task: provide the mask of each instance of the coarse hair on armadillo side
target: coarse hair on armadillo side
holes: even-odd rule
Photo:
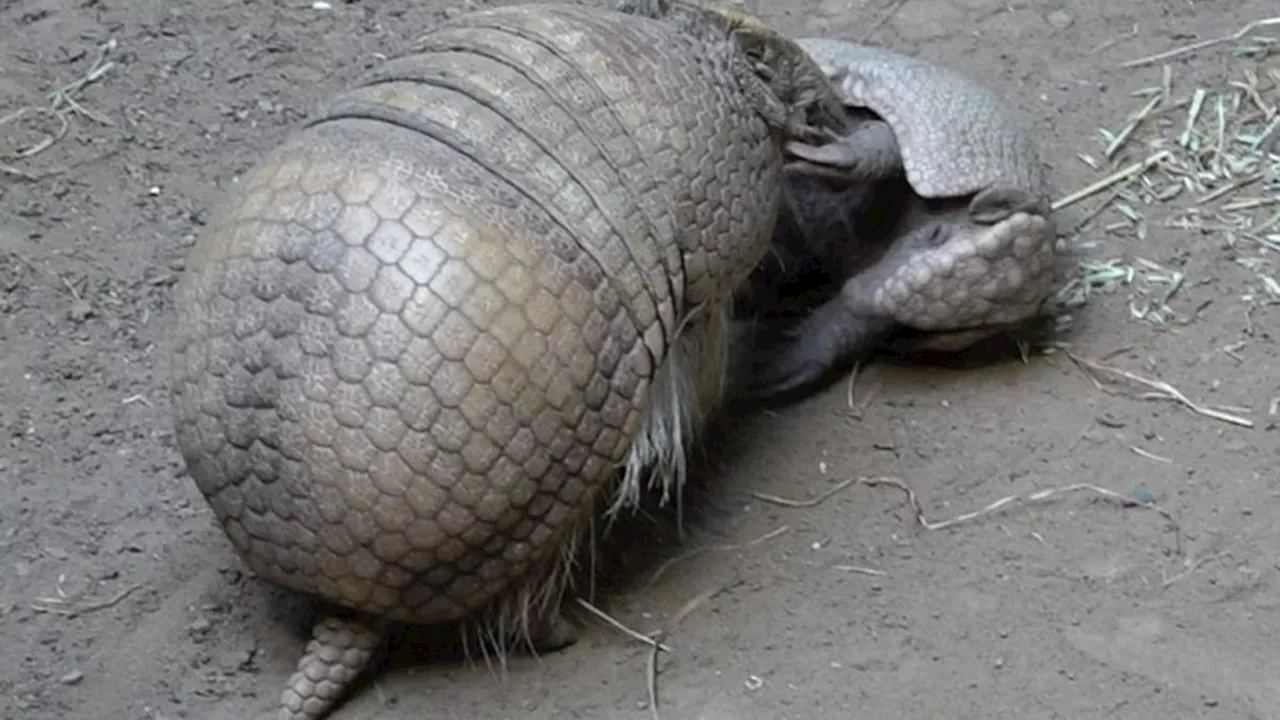
[[[594,531],[594,518],[589,516],[570,528],[563,546],[547,565],[547,571],[514,591],[499,597],[482,613],[463,619],[461,626],[464,656],[471,658],[478,652],[488,665],[492,666],[491,658],[496,658],[500,667],[505,670],[507,658],[511,649],[519,644],[535,655],[539,638],[537,630],[539,621],[551,618],[560,613],[560,605],[573,587],[578,568],[583,538],[590,540]]]
[[[612,522],[623,509],[638,509],[643,491],[660,492],[660,503],[665,506],[674,500],[679,509],[693,443],[699,439],[708,416],[721,401],[726,383],[729,336],[729,302],[700,305],[685,317],[672,348],[654,376],[639,428],[624,465],[621,481],[605,516]]]
[[[619,466],[620,475],[611,497],[605,494],[597,503],[602,512],[585,514],[569,530],[562,550],[555,555],[544,573],[533,574],[536,579],[501,597],[486,611],[463,622],[464,648],[469,657],[475,647],[488,663],[492,655],[504,669],[509,650],[517,643],[535,651],[537,620],[553,617],[580,577],[585,554],[589,585],[593,586],[598,529],[606,532],[621,511],[638,509],[645,491],[658,493],[662,506],[675,501],[679,518],[681,497],[694,444],[701,436],[706,420],[719,404],[726,388],[730,321],[729,300],[722,300],[698,306],[685,317],[674,343],[652,379],[637,432],[626,459]],[[607,519],[604,528],[596,528],[600,517]]]

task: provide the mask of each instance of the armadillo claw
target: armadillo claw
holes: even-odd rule
[[[839,140],[840,136],[830,129],[810,123],[805,119],[806,109],[802,107],[796,107],[791,112],[786,125],[788,136],[799,138],[809,142],[830,142]]]
[[[824,164],[810,162],[806,160],[793,160],[783,165],[783,172],[789,179],[799,176],[831,183],[834,187],[847,188],[860,183],[858,179],[843,169]],[[803,147],[815,147],[809,145]]]
[[[310,639],[293,675],[282,693],[278,720],[317,720],[324,717],[355,680],[368,666],[375,652],[385,639],[383,629],[372,621],[354,616],[334,614],[323,617],[315,625]]]
[[[970,200],[969,211],[971,220],[982,225],[993,225],[1006,219],[1017,213],[1038,214],[1046,214],[1047,210],[1044,201],[1023,190],[1010,187],[992,187],[979,192]]]

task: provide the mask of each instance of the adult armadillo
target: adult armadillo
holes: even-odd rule
[[[781,394],[813,382],[835,366],[889,343],[917,349],[956,350],[1033,318],[1052,288],[1055,232],[1047,196],[1047,182],[1035,140],[1027,124],[995,94],[959,72],[890,51],[826,38],[804,38],[796,41],[835,84],[854,122],[843,139],[819,146],[793,140],[786,147],[795,160],[786,166],[789,217],[780,222],[774,244],[794,268],[834,279],[840,290],[818,300],[810,315],[787,329],[780,348],[762,352],[751,378],[753,395]],[[776,260],[761,267],[739,294],[758,297],[776,295],[779,285],[796,279],[796,269],[782,273]]]
[[[328,602],[281,701],[280,718],[313,719],[326,714],[382,644],[383,621],[475,623],[482,636],[549,649],[572,643],[573,630],[558,615],[575,543],[606,503],[626,503],[647,482],[673,494],[683,479],[684,446],[723,390],[728,298],[766,251],[780,199],[783,123],[795,114],[767,88],[728,33],[603,10],[558,5],[521,5],[468,14],[427,34],[421,53],[391,61],[333,101],[247,174],[194,247],[178,294],[173,393],[178,446],[196,483],[236,549],[260,577]]]

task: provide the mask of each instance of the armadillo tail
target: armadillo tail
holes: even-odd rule
[[[308,643],[295,671],[282,694],[278,720],[318,720],[325,716],[356,679],[368,666],[386,636],[382,627],[368,620],[352,616],[331,614],[323,617],[315,624],[312,637]]]

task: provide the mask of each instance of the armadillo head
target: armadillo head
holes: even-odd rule
[[[1036,316],[1052,287],[1054,264],[1054,229],[1052,221],[1040,214],[1019,211],[994,224],[984,225],[953,217],[922,215],[896,239],[893,249],[873,267],[855,276],[844,288],[845,299],[858,314],[891,319],[897,324],[932,336],[917,346],[935,349],[959,349],[1000,330]]]
[[[1034,138],[1025,119],[997,95],[959,72],[920,59],[877,48],[823,38],[804,38],[797,41],[835,85],[842,100],[853,109],[873,115],[884,123],[864,122],[866,130],[810,152],[810,161],[840,166],[832,169],[883,180],[893,175],[904,177],[921,202],[894,237],[892,250],[869,269],[859,272],[845,288],[846,299],[868,316],[891,319],[899,325],[929,334],[919,342],[936,349],[957,349],[1035,315],[1051,290],[1055,229],[1047,198],[1047,180]],[[888,132],[876,133],[877,125],[888,125]]]

